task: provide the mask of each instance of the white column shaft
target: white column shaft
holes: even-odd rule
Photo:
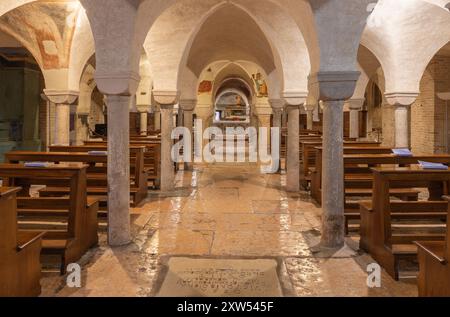
[[[300,112],[298,107],[288,107],[288,129],[287,170],[287,176],[286,183],[287,191],[296,192],[300,190],[300,182],[299,178],[300,176],[299,147],[299,118]]]
[[[313,110],[307,110],[307,130],[313,130],[313,117],[314,115]]]
[[[359,109],[350,109],[350,138],[359,138]]]
[[[61,145],[66,146],[70,145],[70,104],[57,104],[55,107],[55,134],[54,145]]]
[[[171,157],[171,152],[173,144],[171,137],[172,132],[174,123],[173,116],[173,105],[171,106],[161,106],[161,191],[170,191],[174,189],[174,180],[175,176],[174,171],[174,163]]]
[[[409,148],[409,133],[408,110],[408,106],[396,106],[395,111],[395,146],[398,148]]]
[[[140,134],[143,135],[147,135],[148,129],[148,113],[146,112],[141,112],[140,115]]]
[[[192,137],[191,140],[194,140],[193,129],[193,111],[190,111],[184,110],[183,115],[184,113],[184,127],[188,128]],[[188,170],[192,170],[193,166],[192,162],[189,162],[185,164],[185,169]],[[193,152],[191,155],[191,159],[193,162]],[[193,149],[193,145],[191,145],[192,150]]]

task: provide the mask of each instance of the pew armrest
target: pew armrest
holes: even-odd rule
[[[87,198],[87,202],[86,206],[88,209],[95,206],[97,204],[99,204],[100,200],[98,197],[88,196]],[[98,210],[98,207],[97,208]]]
[[[435,259],[442,264],[446,264],[448,262],[445,258],[444,256],[445,248],[445,242],[439,241],[415,241],[414,243],[416,244],[419,249],[421,249],[433,258]]]
[[[18,236],[18,242],[17,251],[20,252],[36,242],[37,241],[41,239],[47,233],[45,232],[39,232],[23,231],[19,231]]]
[[[361,201],[360,203],[359,201],[360,210],[363,211],[363,210],[369,212],[373,212],[373,208],[372,201]]]

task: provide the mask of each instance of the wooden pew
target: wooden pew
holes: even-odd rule
[[[45,232],[29,232],[18,230],[17,218],[16,195],[22,188],[14,188],[0,187],[0,292],[0,297],[27,297],[38,296],[41,292],[40,278],[41,274],[40,256],[42,244],[42,238]]]
[[[45,167],[26,167],[22,164],[0,164],[0,177],[6,186],[22,186],[22,191],[18,195],[17,201],[19,218],[19,228],[24,228],[31,233],[46,230],[42,243],[42,253],[61,256],[61,274],[65,273],[67,265],[78,261],[84,253],[98,242],[97,229],[97,223],[98,201],[88,201],[86,193],[86,165],[75,163],[69,164],[64,163]],[[30,197],[30,186],[35,185],[41,185],[50,186],[63,181],[70,190],[67,197],[59,198],[40,198]],[[61,229],[47,229],[42,220],[47,219],[51,222],[56,217],[63,218]],[[38,217],[37,221],[32,221],[32,217]]]
[[[130,146],[130,194],[131,198],[130,202],[133,207],[139,206],[148,196],[148,188],[147,184],[148,172],[144,166],[144,161],[145,147],[141,146]],[[107,189],[107,156],[99,155],[96,162],[89,161],[92,163],[102,163],[103,166],[96,165],[95,168],[91,167],[88,172],[88,188],[90,196],[99,196],[104,206],[106,203],[108,190]],[[107,146],[51,146],[50,151],[55,154],[54,161],[48,152],[42,159],[49,157],[50,161],[57,162],[59,155],[64,163],[73,159],[77,159],[82,162],[84,160],[93,160],[88,153],[92,151],[100,151],[107,152]],[[64,194],[64,188],[54,188],[44,190],[48,195],[52,192],[57,195]],[[72,156],[67,156],[69,154]]]
[[[418,282],[419,296],[424,297],[450,297],[450,203],[447,216],[447,224],[446,241],[426,241],[416,242],[418,249],[419,271]],[[445,196],[446,201],[450,201],[450,197]]]
[[[344,147],[344,175],[347,189],[355,188],[366,189],[372,187],[372,172],[370,167],[385,165],[400,165],[407,166],[413,164],[417,164],[419,160],[440,163],[450,164],[450,155],[415,155],[411,157],[403,157],[392,154],[380,154],[383,152],[389,152],[388,148],[382,148],[378,151],[372,148],[364,149],[356,149],[352,148],[348,149]],[[320,205],[321,201],[321,189],[322,167],[322,148],[320,147],[316,148],[317,155],[316,166],[312,174],[312,196]],[[353,153],[360,152],[365,154],[347,154],[348,152]],[[374,152],[372,155],[366,152]]]
[[[314,162],[314,166],[309,166],[309,172],[311,180],[310,188],[312,197],[316,202],[321,203],[321,193],[322,171],[322,156],[323,146],[318,146],[314,148],[316,153]],[[350,146],[344,145],[344,155],[357,154],[388,154],[392,153],[392,148],[376,146],[372,147],[365,147]]]
[[[415,187],[428,188],[432,191],[440,190],[440,194],[446,194],[450,178],[450,170],[425,170],[416,165],[408,167],[388,168],[373,168],[373,193],[372,200],[360,202],[361,223],[360,228],[360,248],[369,253],[394,279],[399,280],[399,264],[402,259],[417,259],[417,248],[413,241],[439,241],[445,239],[445,233],[441,231],[439,225],[443,225],[447,215],[448,204],[444,201],[414,201],[410,202],[392,201],[390,193],[390,187]],[[430,228],[431,224],[435,228]]]
[[[316,148],[322,146],[322,139],[314,141],[306,141],[300,140],[300,156],[301,154],[300,164],[301,168],[300,173],[300,181],[303,188],[308,189],[312,178],[313,167],[316,165],[316,160],[317,154]],[[361,148],[368,148],[372,149],[375,147],[379,147],[380,143],[376,142],[368,141],[357,142],[359,141],[344,141],[344,148],[348,147]]]
[[[161,174],[161,169],[160,165],[161,161],[161,144],[160,140],[148,140],[144,141],[140,140],[131,140],[130,143],[131,146],[143,146],[147,149],[144,154],[144,167],[148,175],[148,185],[149,189],[155,189],[159,188],[160,184]],[[107,146],[107,141],[86,141],[85,144],[87,146]]]

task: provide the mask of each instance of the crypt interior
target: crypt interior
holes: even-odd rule
[[[450,177],[450,1],[441,0],[123,0],[96,0],[0,0],[0,296],[82,297],[87,296],[268,296],[272,297],[335,296],[450,296],[450,253],[448,209]],[[75,262],[81,270],[81,284],[75,288],[68,283]],[[174,162],[174,144],[181,151]],[[173,136],[176,127],[184,133]],[[379,272],[379,280],[370,277]]]

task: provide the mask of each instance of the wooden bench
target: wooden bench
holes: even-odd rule
[[[400,186],[404,187],[407,183],[410,188],[419,187],[424,188],[428,187],[435,191],[440,187],[442,195],[446,193],[450,179],[450,170],[425,170],[416,165],[408,167],[388,168],[373,168],[373,193],[372,200],[360,202],[360,213],[361,217],[360,232],[360,248],[369,253],[394,279],[399,280],[399,264],[401,259],[417,259],[417,249],[413,241],[442,241],[445,237],[442,227],[447,216],[447,201],[419,201],[407,202],[395,201],[391,200],[390,188]]]
[[[416,164],[420,161],[426,161],[449,164],[450,162],[450,155],[421,155],[409,157],[402,157],[391,154],[353,154],[351,155],[344,155],[344,173],[346,229],[348,233],[348,224],[349,220],[359,220],[359,205],[357,200],[361,198],[366,199],[372,197],[373,177],[371,167],[396,166],[408,166]],[[405,201],[417,200],[420,193],[419,189],[412,188],[407,184],[398,184],[391,186],[390,191],[391,196],[396,197]],[[435,196],[431,198],[438,201],[440,197],[439,187],[437,195],[433,189],[429,188],[430,194]]]
[[[418,249],[419,271],[418,282],[419,296],[424,297],[450,297],[450,203],[447,216],[447,224],[446,241],[426,241],[416,242]],[[445,199],[450,202],[450,197],[446,196]]]
[[[146,139],[144,140],[134,140],[130,141],[130,146],[142,146],[146,148],[144,155],[144,167],[148,175],[148,185],[149,189],[157,189],[160,187],[161,171],[161,144],[160,140],[150,140]],[[86,141],[85,144],[87,146],[107,146],[107,141]]]
[[[68,162],[74,160],[74,162],[83,162],[85,159],[90,165],[88,172],[88,191],[89,196],[97,196],[102,201],[102,208],[106,207],[108,190],[107,179],[107,156],[103,155],[91,155],[87,152],[96,151],[100,151],[107,152],[107,146],[51,146],[50,151],[55,154],[46,153],[42,153],[42,160],[47,159],[52,162],[58,162],[58,158],[64,162]],[[148,196],[148,183],[147,185],[148,172],[144,166],[144,159],[145,147],[141,146],[131,146],[130,151],[130,202],[133,207],[139,206]],[[67,192],[67,188],[58,187],[60,188],[48,188],[43,191],[43,195],[61,195]],[[36,160],[39,154],[35,154]]]
[[[0,297],[27,297],[38,296],[41,292],[41,287],[40,283],[41,271],[40,256],[42,244],[42,238],[45,232],[30,232],[18,230],[17,219],[16,195],[22,188],[14,188],[0,187],[0,292]]]
[[[77,163],[62,163],[62,164],[45,167],[26,167],[22,164],[0,164],[0,177],[6,186],[21,186],[22,190],[18,194],[17,202],[19,218],[19,229],[25,229],[30,233],[46,230],[42,243],[42,253],[61,256],[61,263],[60,272],[64,273],[68,264],[78,261],[87,250],[97,244],[98,238],[97,232],[98,224],[97,219],[98,201],[94,200],[88,201],[86,193],[86,165]],[[56,183],[63,183],[70,189],[66,197],[44,198],[30,196],[30,189],[32,185],[52,186]],[[59,227],[48,229],[48,225],[43,222],[55,223],[55,218],[62,218],[58,221]]]
[[[322,149],[322,140],[318,141],[302,141],[300,155],[301,155],[300,164],[301,168],[300,173],[300,181],[303,188],[308,189],[312,189],[313,174],[317,167],[318,152],[317,150],[318,148]],[[361,150],[361,152],[366,153],[370,153],[374,152],[379,153],[388,153],[392,151],[385,148],[380,148],[380,143],[377,142],[367,141],[360,142],[356,141],[345,141],[343,145],[344,145],[344,154],[346,148],[357,149],[369,149],[367,150]],[[321,177],[321,155],[320,158],[320,173],[319,177]],[[316,184],[316,186],[320,184]]]
[[[315,166],[309,167],[309,173],[311,178],[311,182],[310,186],[311,196],[316,202],[321,203],[321,194],[322,172],[322,156],[323,146],[318,146],[314,148],[316,152]],[[344,151],[344,155],[357,154],[388,154],[392,153],[392,149],[388,147],[378,147],[380,146],[367,147],[344,146],[343,153]]]
[[[421,155],[409,157],[402,157],[391,154],[344,154],[344,172],[346,231],[348,233],[350,220],[360,220],[358,199],[369,199],[372,195],[372,186],[373,176],[371,167],[380,166],[408,166],[413,164],[417,164],[419,160],[440,163],[450,164],[450,155]],[[311,190],[313,198],[320,204],[321,200],[321,188],[319,187],[321,183],[321,165],[322,149],[318,148],[316,165],[316,169],[313,174],[312,181]],[[391,188],[390,192],[392,196],[406,201],[417,200],[420,190],[411,187],[407,183],[403,188],[400,183]],[[434,194],[433,189],[430,194]]]

